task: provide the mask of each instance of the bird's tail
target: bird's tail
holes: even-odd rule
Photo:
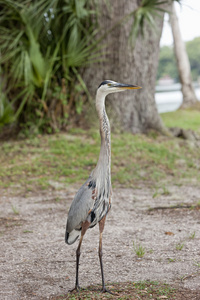
[[[76,229],[72,230],[69,234],[66,230],[65,237],[65,242],[69,245],[73,244],[78,238],[80,236],[81,232],[81,230],[77,230]]]

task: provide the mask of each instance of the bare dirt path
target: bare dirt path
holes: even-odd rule
[[[169,193],[157,192],[145,187],[134,189],[115,189],[114,193],[112,209],[107,218],[103,241],[105,276],[106,282],[117,282],[147,280],[164,282],[189,289],[198,296],[194,299],[200,299],[200,186],[174,186],[168,187]],[[77,243],[69,246],[64,243],[64,235],[68,209],[76,190],[72,188],[64,191],[60,190],[48,191],[22,195],[15,195],[11,192],[1,193],[0,200],[1,209],[0,216],[1,231],[0,238],[1,247],[0,260],[0,299],[14,300],[19,299],[49,299],[54,296],[66,294],[68,290],[74,287],[75,273],[75,251]],[[100,271],[98,257],[98,226],[87,231],[83,244],[80,265],[80,286],[87,286],[92,284],[101,283]],[[133,249],[133,241],[138,245],[142,245],[145,249],[145,256],[139,259]],[[181,206],[180,208],[172,208],[172,206]]]

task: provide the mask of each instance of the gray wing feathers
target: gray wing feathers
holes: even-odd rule
[[[80,231],[82,222],[87,220],[91,223],[89,227],[92,227],[98,223],[108,211],[110,207],[111,195],[111,184],[109,178],[103,177],[103,180],[95,180],[91,175],[85,183],[84,183],[75,196],[72,202],[68,215],[66,231],[69,233],[75,229]]]
[[[72,202],[68,215],[67,224],[67,229],[66,227],[67,232],[71,232],[72,230],[77,228],[78,230],[81,226],[81,223],[85,221],[87,219],[89,210],[92,209],[94,202],[92,198],[92,190],[88,188],[87,183],[88,185],[88,181],[86,181],[86,182],[79,190],[75,196]]]

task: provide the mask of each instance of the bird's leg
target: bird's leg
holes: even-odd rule
[[[107,289],[106,289],[105,285],[104,276],[103,268],[102,253],[102,235],[104,228],[106,218],[106,214],[101,220],[99,223],[100,238],[99,239],[99,257],[101,270],[102,280],[102,292],[107,292],[111,294],[113,294],[112,292]]]
[[[81,254],[80,250],[83,238],[82,232],[81,235],[80,239],[76,252],[76,277],[75,288],[74,288],[68,291],[73,292],[75,289],[75,291],[79,291],[80,289],[78,277],[79,265],[80,254]]]
[[[79,244],[76,251],[76,278],[75,289],[78,291],[80,289],[78,276],[79,266],[80,254],[81,254],[80,250],[83,238],[83,236],[81,233],[81,237],[79,243]]]
[[[71,292],[75,290],[78,291],[80,290],[78,274],[79,272],[79,266],[80,254],[81,254],[80,250],[83,238],[84,234],[85,236],[86,231],[88,228],[90,224],[88,221],[85,221],[82,225],[81,237],[80,238],[79,244],[76,251],[76,279],[75,288],[71,290]]]

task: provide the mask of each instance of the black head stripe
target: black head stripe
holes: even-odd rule
[[[103,81],[101,84],[100,84],[98,88],[103,85],[107,84],[111,81],[108,80]]]

